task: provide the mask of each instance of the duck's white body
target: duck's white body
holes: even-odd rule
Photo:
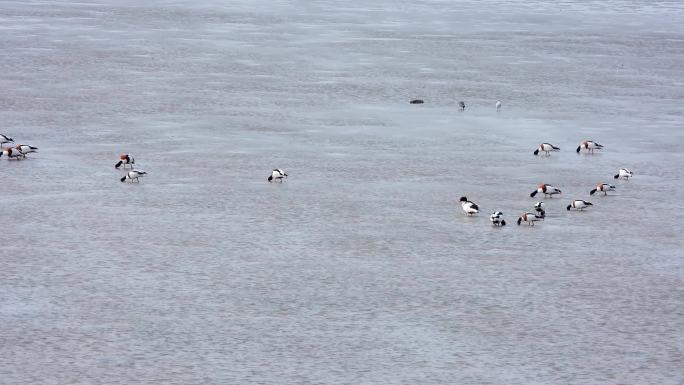
[[[268,179],[269,183],[275,180],[282,182],[285,177],[286,179],[288,175],[282,170],[280,169],[274,169]]]
[[[496,106],[496,110],[499,111],[501,109],[502,105],[501,101],[497,101],[495,105]]]
[[[38,148],[33,146],[27,145],[19,144],[15,146],[15,150],[16,149],[20,151],[25,155],[30,153],[37,152]]]
[[[582,200],[575,200],[565,208],[569,211],[572,208],[576,210],[582,211],[582,210],[591,206],[593,206],[593,204],[589,202]]]
[[[471,215],[475,214],[479,212],[479,206],[474,203],[470,201],[468,201],[466,197],[461,197],[460,201],[462,206],[463,211],[467,214],[465,215]]]
[[[125,176],[121,178],[121,182],[125,182],[127,180],[131,182],[136,181],[134,182],[139,182],[139,178],[145,176],[147,173],[145,171],[139,170],[132,170],[128,172],[127,172]]]
[[[505,220],[503,218],[503,213],[501,212],[495,212],[491,214],[490,219],[490,220],[494,226],[505,226],[506,224]]]
[[[539,155],[540,152],[544,152],[547,156],[550,156],[550,152],[555,151],[560,151],[560,148],[549,143],[543,143],[532,153],[535,155]]]
[[[597,192],[603,192],[606,196],[608,191],[615,191],[615,187],[616,186],[605,183],[599,183],[596,188],[590,191],[590,195],[594,195]]]
[[[632,171],[629,171],[631,170],[625,168],[621,168],[618,173],[619,174],[614,175],[614,179],[618,179],[629,180],[633,175]]]
[[[535,214],[528,212],[526,212],[521,215],[518,219],[517,224],[519,225],[523,222],[527,222],[528,224],[529,225],[534,226],[534,223],[542,219],[541,217]]]
[[[537,193],[543,193],[546,198],[546,196],[551,197],[557,194],[561,194],[562,192],[560,189],[554,186],[547,184],[542,184],[538,185],[537,190],[533,191],[530,195],[530,197],[535,197]]]

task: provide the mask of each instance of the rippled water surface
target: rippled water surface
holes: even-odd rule
[[[684,5],[674,1],[350,1],[95,1],[89,2],[0,1],[0,132],[41,149],[24,161],[0,160],[3,217],[0,280],[0,384],[681,384],[684,380],[684,274],[682,230],[684,138]],[[561,198],[546,199],[548,218],[534,227],[515,226],[515,219],[537,201],[528,195],[538,183],[552,183],[564,190]],[[122,173],[112,167],[121,151],[135,154],[138,167],[150,173],[138,184],[119,183]],[[582,139],[594,139],[606,147],[596,155],[578,155],[573,151]],[[463,195],[479,204],[483,212],[473,218],[464,216],[457,199]],[[547,158],[531,156],[539,142],[555,143],[563,150]],[[587,194],[597,182],[615,183],[618,191],[606,197]],[[577,197],[595,203],[587,212],[567,212],[564,206]],[[284,184],[268,184],[265,178],[278,166],[291,176]],[[502,210],[510,226],[492,229],[487,215]],[[632,182],[612,180],[620,166],[634,170]],[[413,97],[427,100],[424,105],[408,105]]]

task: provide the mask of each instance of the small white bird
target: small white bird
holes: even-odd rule
[[[0,152],[0,156],[4,155],[8,157],[9,160],[15,159],[16,160],[25,158],[25,154],[23,153],[19,150],[9,147],[5,148],[4,147],[1,154]]]
[[[503,218],[503,213],[498,211],[493,213],[492,213],[490,217],[490,220],[494,226],[505,226],[506,224],[505,220]]]
[[[633,178],[633,172],[628,169],[624,168],[621,168],[618,173],[619,174],[614,175],[614,179],[620,179],[629,180],[632,176]]]
[[[287,178],[288,175],[280,169],[275,169],[271,172],[273,173],[268,177],[268,181],[271,182],[275,179],[276,180],[280,181],[282,183],[284,178]]]
[[[604,192],[604,196],[605,194],[606,196],[608,191],[615,191],[615,187],[614,185],[610,185],[606,183],[599,183],[596,188],[590,191],[590,195],[594,195],[597,192]]]
[[[538,215],[528,212],[526,212],[521,215],[518,219],[517,224],[519,225],[523,222],[527,222],[529,227],[529,225],[534,226],[534,222],[541,220],[543,218]]]
[[[461,111],[465,111],[464,110],[466,106],[464,102],[465,101],[459,101],[459,103],[458,104]]]
[[[594,153],[595,148],[596,149],[602,149],[604,145],[601,145],[593,141],[589,140],[585,140],[581,142],[581,144],[577,147],[576,151],[579,155],[581,149],[585,149],[587,152]]]
[[[121,182],[126,182],[124,181],[129,180],[131,182],[136,181],[134,182],[139,182],[139,177],[142,177],[148,174],[144,171],[140,170],[132,170],[128,172],[127,172],[125,176],[120,179]]]
[[[33,146],[27,145],[19,144],[15,146],[15,149],[20,151],[21,152],[25,155],[30,153],[37,152],[38,148]]]
[[[115,164],[115,168],[117,168],[117,169],[123,164],[125,170],[127,164],[128,166],[129,164],[132,170],[134,163],[135,165],[135,160],[133,156],[132,155],[128,153],[129,154],[121,154],[119,158],[119,161]]]
[[[474,203],[470,201],[465,197],[461,197],[460,200],[462,207],[463,211],[467,214],[465,215],[471,215],[475,214],[479,212],[479,206]]]
[[[582,200],[573,200],[571,204],[566,207],[566,208],[569,212],[571,208],[582,211],[583,209],[593,205],[590,202]]]
[[[14,140],[6,135],[2,134],[0,134],[0,147],[6,143],[13,143],[14,141]]]
[[[501,108],[502,104],[501,101],[499,101],[497,100],[495,105],[496,107],[497,113]]]
[[[545,205],[543,201],[541,201],[535,203],[534,208],[535,210],[542,219],[545,218],[545,211],[544,207]]]
[[[536,157],[541,152],[545,152],[546,155],[549,156],[551,151],[560,151],[560,148],[548,143],[542,143],[533,153]]]
[[[562,193],[562,191],[556,187],[553,186],[548,184],[542,184],[538,185],[537,189],[531,193],[530,192],[530,197],[534,197],[538,193],[543,193],[545,197],[547,196],[552,198],[553,195]]]

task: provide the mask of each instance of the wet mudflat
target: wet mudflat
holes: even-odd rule
[[[314,2],[145,2],[24,2],[3,2],[0,11],[1,132],[41,149],[24,161],[0,160],[3,189],[3,254],[0,272],[0,382],[15,384],[251,383],[268,384],[502,384],[678,384],[682,382],[683,281],[681,208],[682,196],[684,10],[678,2],[466,2],[428,1],[360,3]],[[538,201],[528,196],[539,182],[561,187],[563,196],[546,200],[548,218],[534,227],[515,226],[515,218]],[[114,164],[120,152],[131,152],[148,175],[138,184],[120,183]],[[594,139],[606,148],[593,156],[573,152],[582,139]],[[481,215],[465,217],[457,200],[464,195],[480,205]],[[556,144],[563,150],[547,158],[531,156],[541,141]],[[588,197],[597,182],[615,183],[618,191],[608,196]],[[595,205],[584,213],[564,210],[570,199],[587,199]],[[269,184],[265,179],[276,166],[291,176],[284,184]],[[509,226],[492,229],[487,215],[503,210]],[[635,171],[632,182],[615,181],[612,177],[621,166]],[[409,105],[417,97],[426,104]]]

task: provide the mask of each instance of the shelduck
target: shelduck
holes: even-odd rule
[[[614,175],[614,179],[620,179],[629,180],[632,176],[633,178],[633,172],[628,169],[624,168],[621,168],[618,172],[618,174]]]
[[[615,191],[615,187],[614,185],[610,185],[606,183],[599,183],[596,188],[590,191],[590,195],[594,195],[597,192],[603,192],[606,196],[608,191]]]
[[[467,214],[465,215],[471,215],[475,214],[479,212],[479,206],[474,203],[470,201],[465,197],[461,197],[460,200],[462,207],[463,211]]]
[[[573,208],[580,211],[583,211],[583,209],[593,206],[590,202],[582,200],[574,200],[565,208],[569,211]]]
[[[119,158],[119,161],[115,164],[115,168],[120,168],[122,164],[123,165],[125,170],[126,166],[127,165],[131,165],[130,166],[132,170],[134,163],[135,165],[135,160],[133,156],[130,154],[121,154]]]
[[[120,179],[121,182],[125,182],[127,180],[131,182],[136,181],[134,182],[139,182],[139,177],[142,177],[148,174],[144,171],[140,170],[132,170],[128,172],[127,172],[125,176]]]
[[[534,156],[539,155],[540,152],[544,152],[547,156],[550,156],[550,152],[555,151],[560,151],[560,148],[549,143],[543,143],[539,145],[539,147],[533,152]]]
[[[12,159],[16,160],[25,158],[25,154],[14,148],[8,147],[3,149],[1,154],[0,152],[0,156],[5,155],[3,156],[7,156],[9,160],[13,160]]]
[[[537,189],[531,193],[530,192],[530,197],[535,197],[537,193],[543,193],[545,197],[547,197],[545,196],[551,197],[556,194],[561,194],[562,192],[561,190],[556,187],[553,186],[548,184],[542,184],[538,185]]]
[[[534,226],[534,223],[542,219],[540,216],[529,212],[525,212],[527,213],[524,213],[518,218],[517,223],[519,225],[523,222],[527,222],[529,227],[529,225]]]
[[[490,220],[494,226],[505,226],[506,224],[505,220],[503,218],[503,213],[498,211],[493,213],[492,213],[490,217]]]
[[[272,182],[274,179],[279,181],[282,182],[285,177],[286,179],[288,175],[280,169],[274,169],[268,179],[269,182]]]
[[[33,146],[27,145],[19,144],[15,146],[15,149],[20,151],[21,152],[25,155],[29,154],[30,153],[37,152],[38,148]]]
[[[596,149],[602,149],[604,145],[601,145],[593,141],[589,140],[585,140],[581,142],[581,144],[577,147],[576,151],[579,155],[581,149],[585,149],[587,152],[594,153],[595,148]]]
[[[545,211],[544,206],[545,206],[544,202],[540,201],[535,203],[534,208],[535,210],[542,219],[545,218]]]
[[[14,141],[14,140],[6,135],[2,134],[0,134],[0,147],[6,143],[13,143]]]

